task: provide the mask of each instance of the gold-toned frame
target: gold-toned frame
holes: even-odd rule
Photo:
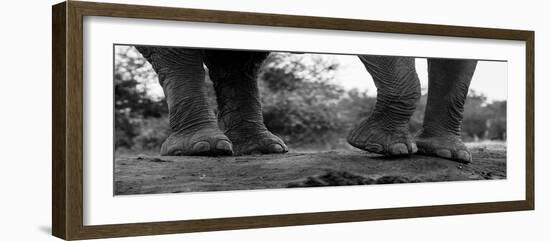
[[[220,11],[87,2],[69,1],[52,6],[52,101],[53,105],[52,166],[52,232],[54,236],[68,240],[209,231],[347,222],[436,216],[527,210],[534,210],[534,32],[530,31],[423,24],[331,18]],[[524,41],[526,45],[526,131],[526,162],[525,200],[480,203],[357,210],[223,218],[126,224],[96,225],[90,226],[83,223],[83,21],[83,16],[99,16],[220,23],[358,31],[459,37]]]

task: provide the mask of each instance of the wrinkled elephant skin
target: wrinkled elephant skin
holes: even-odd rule
[[[161,155],[233,155],[280,153],[288,152],[288,148],[280,138],[270,132],[264,125],[257,83],[257,75],[260,66],[269,53],[264,52],[190,49],[165,47],[148,47],[138,46],[136,47],[151,64],[158,75],[165,94],[169,109],[170,126],[172,133],[162,145]],[[353,147],[388,156],[401,156],[416,153],[440,157],[467,163],[471,161],[471,155],[461,140],[460,133],[464,105],[470,82],[478,62],[471,60],[428,59],[429,87],[425,118],[422,130],[413,137],[408,131],[408,124],[420,97],[420,84],[415,68],[415,59],[410,57],[371,56],[358,56],[372,77],[377,88],[377,102],[371,115],[359,123],[350,132],[347,139]],[[217,118],[208,104],[204,79],[205,75],[203,64],[208,67],[210,77],[214,84],[219,111]]]

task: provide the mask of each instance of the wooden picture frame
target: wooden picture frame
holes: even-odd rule
[[[423,24],[299,16],[191,9],[70,1],[66,1],[53,6],[52,23],[53,34],[52,47],[53,116],[52,179],[52,231],[54,236],[69,240],[195,232],[317,224],[453,215],[528,210],[534,210],[534,31],[529,31]],[[324,29],[458,37],[524,41],[526,45],[525,53],[526,67],[526,113],[525,200],[520,200],[480,203],[357,210],[223,218],[144,223],[99,225],[89,226],[83,224],[83,51],[83,16],[99,16],[218,23]]]

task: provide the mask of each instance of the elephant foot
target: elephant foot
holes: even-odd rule
[[[203,128],[193,133],[172,133],[164,142],[161,147],[161,156],[168,156],[195,155],[198,156],[217,156],[232,155],[233,153],[232,145],[228,137],[223,134],[218,128],[209,127],[207,128]]]
[[[234,152],[237,155],[264,154],[283,153],[288,152],[288,148],[284,142],[280,138],[273,134],[269,131],[265,130],[266,131],[259,131],[253,134],[245,134],[239,133],[231,134],[231,132],[226,132],[227,136],[229,137],[233,144]]]
[[[409,132],[407,126],[393,127],[388,127],[387,124],[382,121],[378,121],[372,117],[363,122],[349,133],[347,140],[349,144],[357,148],[370,152],[380,154],[387,156],[401,156],[413,154],[418,150]]]
[[[449,134],[434,136],[436,135],[427,135],[421,132],[416,138],[416,143],[418,147],[418,153],[423,155],[434,156],[448,159],[463,163],[470,163],[472,160],[472,156],[463,142],[459,136]]]

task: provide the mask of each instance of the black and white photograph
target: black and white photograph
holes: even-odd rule
[[[313,187],[487,180],[506,179],[507,61],[491,60],[336,54],[174,47],[115,44],[114,49],[114,193],[118,195]]]
[[[449,241],[492,240],[548,240],[550,215],[550,161],[546,161],[550,116],[550,67],[550,14],[544,1],[367,1],[342,1],[284,0],[274,1],[72,0],[40,1],[7,1],[2,16],[3,67],[0,124],[2,139],[2,195],[0,240],[41,240],[269,241],[294,240],[314,241],[395,240]]]

